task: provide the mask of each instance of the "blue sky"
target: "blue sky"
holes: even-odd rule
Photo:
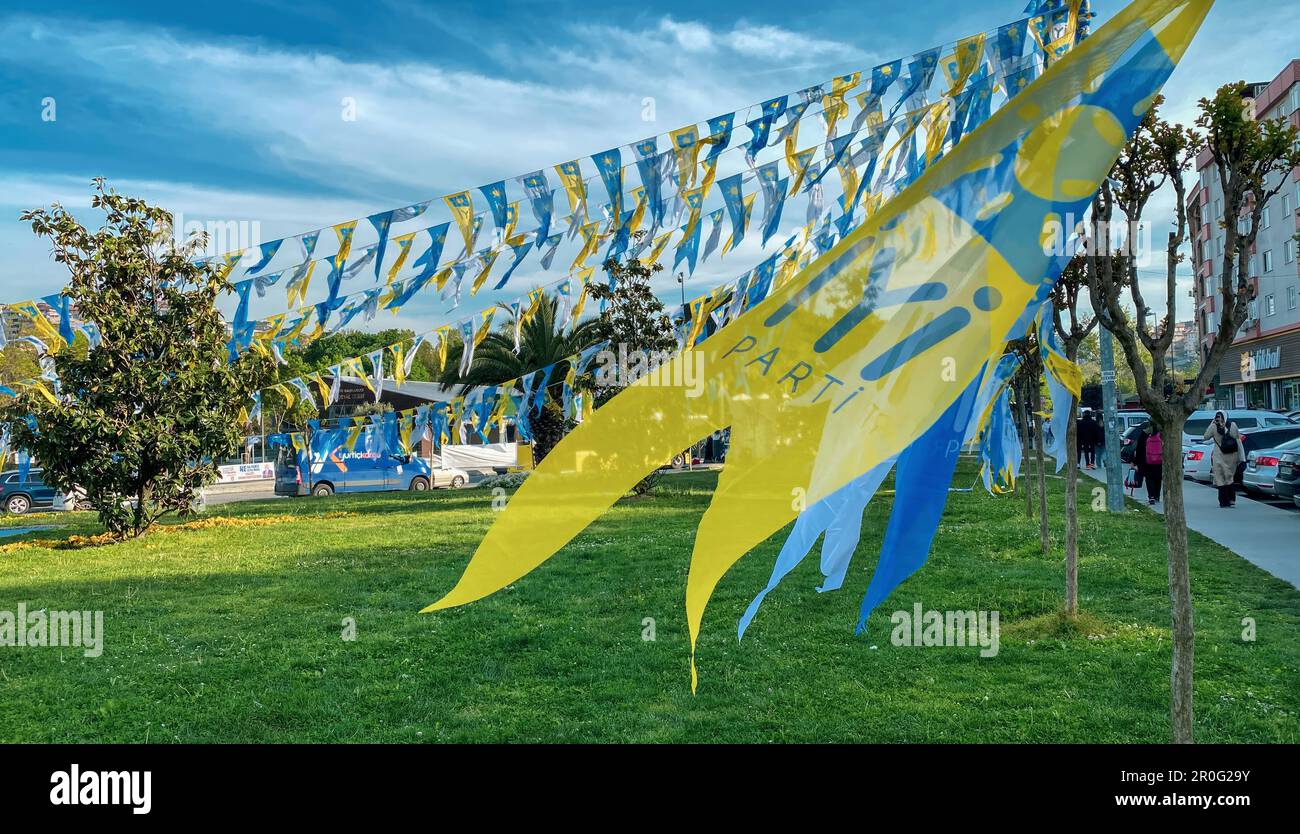
[[[194,219],[256,219],[264,239],[284,236],[522,173],[625,143],[1016,19],[1024,0],[790,3],[515,3],[381,1],[373,3],[234,0],[218,5],[151,2],[37,2],[8,0],[0,17],[0,217],[0,300],[17,301],[57,290],[65,276],[17,217],[21,209],[60,200],[70,207],[86,206],[89,177],[103,175],[122,191],[143,196]],[[1209,22],[1168,88],[1171,116],[1192,117],[1194,101],[1228,79],[1269,80],[1297,51],[1291,0],[1219,0]],[[431,301],[408,308],[400,323],[420,329],[436,324],[441,310]],[[720,272],[698,274],[700,286],[748,266],[734,261]],[[1122,4],[1098,0],[1093,5],[1103,20]],[[340,118],[343,99],[356,101],[356,121]],[[55,100],[56,120],[40,118],[46,97]],[[654,98],[653,122],[647,123],[644,99]]]

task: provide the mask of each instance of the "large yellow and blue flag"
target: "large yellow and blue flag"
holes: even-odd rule
[[[943,507],[956,458],[978,400],[980,375],[1010,337],[1025,332],[1067,261],[1043,251],[1042,231],[1065,216],[1080,216],[1206,16],[1213,0],[1137,0],[1061,60],[839,243],[697,348],[682,350],[654,380],[647,377],[621,391],[552,450],[492,525],[456,586],[425,611],[467,604],[507,586],[546,561],[644,477],[690,445],[717,430],[732,428],[728,461],[697,532],[685,591],[694,687],[696,646],[705,609],[716,585],[736,561],[798,516],[801,498],[809,507],[895,457],[896,511],[888,524],[881,556],[858,611],[859,623],[925,561]],[[694,396],[696,387],[664,385],[703,362],[705,396]]]

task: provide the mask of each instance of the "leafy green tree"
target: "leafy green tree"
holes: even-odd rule
[[[40,375],[40,368],[35,349],[32,345],[16,341],[7,345],[0,353],[0,384],[11,386],[15,383],[28,381]]]
[[[471,365],[463,378],[458,373],[465,346],[458,340],[449,345],[447,364],[438,381],[447,386],[459,385],[462,394],[473,387],[502,384],[551,365],[556,365],[547,387],[547,404],[530,421],[533,437],[533,457],[538,463],[574,426],[574,422],[565,418],[561,407],[563,382],[568,372],[567,359],[599,341],[594,321],[589,320],[577,323],[572,329],[565,329],[565,321],[561,320],[559,298],[545,293],[538,303],[538,309],[519,326],[519,352],[515,352],[516,319],[509,309],[504,320],[475,348]]]
[[[646,264],[634,257],[624,263],[610,259],[602,265],[610,277],[608,285],[592,285],[590,290],[593,297],[605,305],[596,323],[595,332],[597,339],[609,341],[609,351],[618,356],[640,356],[644,360],[644,367],[649,370],[678,351],[676,333],[663,305],[651,288],[652,276],[664,268],[660,263]],[[634,381],[621,373],[600,375],[613,378],[614,384],[602,384],[596,395],[596,407],[600,406]],[[661,476],[657,469],[633,486],[633,494],[643,495],[653,491]],[[639,242],[645,233],[640,231],[635,237]]]
[[[226,327],[215,302],[232,287],[217,266],[194,263],[206,242],[202,234],[178,246],[173,242],[171,214],[144,201],[119,195],[96,178],[91,207],[104,213],[104,224],[92,233],[61,205],[27,211],[21,215],[37,235],[51,240],[55,260],[69,268],[70,282],[64,291],[81,315],[97,324],[103,339],[92,351],[62,351],[53,359],[62,389],[55,402],[34,392],[23,392],[3,406],[0,417],[9,426],[16,447],[28,449],[40,462],[47,483],[64,492],[80,485],[108,531],[118,536],[139,536],[165,513],[190,514],[202,487],[217,480],[215,461],[237,453],[244,442],[238,416],[249,395],[272,378],[271,361],[250,350],[231,362]]]

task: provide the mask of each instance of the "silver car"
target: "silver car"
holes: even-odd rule
[[[1211,456],[1213,449],[1213,445],[1211,441],[1198,440],[1185,449],[1183,459],[1183,476],[1202,483],[1208,483],[1212,482]]]
[[[1272,494],[1274,489],[1274,481],[1277,474],[1280,455],[1285,452],[1300,449],[1300,437],[1270,449],[1252,451],[1248,453],[1243,478],[1244,487],[1249,492],[1266,495]]]

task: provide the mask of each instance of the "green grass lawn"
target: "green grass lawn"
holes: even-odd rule
[[[97,659],[71,649],[0,647],[0,742],[572,741],[1165,742],[1170,655],[1163,532],[1160,520],[1143,508],[1116,518],[1082,508],[1081,604],[1089,615],[1082,629],[1057,628],[1063,569],[1060,551],[1044,558],[1020,497],[993,498],[980,491],[952,496],[928,565],[875,612],[866,635],[855,638],[852,627],[893,499],[882,495],[870,506],[860,549],[843,591],[821,595],[815,556],[771,594],[743,643],[735,641],[736,619],[767,578],[784,532],[748,555],[723,580],[706,615],[699,652],[700,690],[690,695],[683,597],[693,532],[717,477],[700,473],[672,476],[654,499],[623,502],[541,568],[495,596],[461,609],[427,615],[415,613],[451,587],[493,518],[490,493],[482,489],[254,502],[212,508],[207,516],[295,519],[258,526],[217,526],[152,535],[141,541],[83,549],[9,548],[0,554],[0,608],[103,609],[106,645]],[[1300,593],[1196,534],[1191,537],[1197,636],[1196,730],[1203,742],[1300,742]],[[968,648],[909,648],[891,646],[889,614],[918,602],[929,609],[998,610],[1001,618],[1001,652],[989,659]],[[80,514],[0,523],[66,525],[4,542],[96,532],[91,518]],[[1063,513],[1062,481],[1052,480],[1052,516],[1058,543]],[[1257,620],[1257,641],[1242,642],[1243,617]],[[356,620],[356,641],[340,639],[347,617]],[[656,641],[641,639],[646,617],[655,618]],[[974,476],[963,464],[961,486]]]

